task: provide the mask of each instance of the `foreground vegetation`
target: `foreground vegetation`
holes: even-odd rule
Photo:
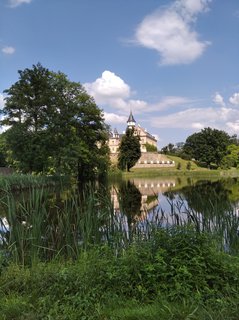
[[[1,295],[0,302],[0,309],[1,319],[114,319],[198,319],[211,320],[238,319],[239,279],[239,258],[220,252],[210,236],[196,232],[190,228],[173,228],[156,231],[149,240],[134,241],[126,248],[116,251],[108,245],[102,246],[97,246],[83,250],[75,261],[58,259],[47,263],[35,263],[27,268],[15,263],[6,266],[2,257],[0,284]]]
[[[91,185],[83,192],[79,193],[75,190],[51,193],[50,189],[30,188],[30,193],[16,198],[8,189],[1,201],[2,209],[9,224],[9,229],[0,234],[0,319],[6,320],[21,319],[70,319],[104,319],[121,320],[144,319],[177,320],[184,319],[211,320],[238,319],[239,279],[239,258],[223,251],[238,253],[238,237],[236,233],[239,224],[238,217],[229,211],[216,216],[212,209],[218,210],[217,201],[211,206],[204,204],[208,210],[203,219],[198,213],[199,208],[183,210],[188,216],[188,220],[184,222],[179,219],[180,210],[177,204],[171,207],[171,219],[175,218],[178,226],[171,227],[162,221],[163,211],[154,212],[155,220],[142,220],[139,215],[140,203],[135,203],[136,191],[129,190],[129,184],[120,187],[119,201],[122,214],[113,210],[110,193],[100,187],[97,192]],[[217,238],[221,235],[229,238]],[[0,217],[0,228],[3,221]]]

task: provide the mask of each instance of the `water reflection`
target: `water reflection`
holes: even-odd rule
[[[170,178],[151,179],[118,180],[106,186],[91,186],[82,193],[68,187],[63,190],[46,190],[32,189],[26,194],[17,195],[11,193],[7,194],[7,200],[1,200],[0,231],[0,246],[17,254],[24,263],[29,252],[34,256],[50,259],[59,253],[76,257],[80,248],[101,243],[106,241],[116,248],[121,247],[137,237],[149,238],[154,230],[159,227],[169,227],[175,225],[193,225],[198,232],[204,231],[213,233],[218,236],[218,244],[228,251],[239,253],[239,181],[235,179],[212,181],[198,181],[192,178]]]
[[[221,244],[225,249],[238,252],[239,246],[239,183],[237,179],[232,179],[213,181],[197,181],[191,178],[181,179],[173,179],[171,178],[163,180],[149,179],[137,179],[126,181],[116,184],[112,188],[112,197],[114,204],[115,211],[126,216],[129,232],[133,230],[146,230],[149,223],[158,226],[168,227],[174,225],[181,225],[192,224],[199,232],[204,231],[216,234],[223,239]]]

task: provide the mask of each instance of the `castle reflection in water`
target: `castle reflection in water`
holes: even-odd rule
[[[141,214],[147,212],[148,212],[159,205],[159,195],[167,191],[176,186],[176,182],[175,179],[159,180],[153,179],[144,179],[137,178],[123,182],[121,183],[125,183],[124,188],[124,192],[122,195],[122,185],[116,185],[112,186],[111,191],[111,197],[115,211],[119,211],[125,206],[122,202],[126,201],[128,205],[133,202],[138,201],[139,197],[136,199],[135,193],[138,191],[140,194],[140,202],[139,206]],[[133,187],[136,189],[132,192]]]

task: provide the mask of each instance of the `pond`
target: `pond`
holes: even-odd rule
[[[32,188],[27,192],[15,194],[7,191],[1,198],[0,231],[0,248],[22,263],[37,258],[47,260],[59,255],[69,256],[73,258],[77,257],[80,251],[94,245],[107,243],[117,250],[126,246],[133,241],[148,239],[159,228],[170,228],[174,226],[191,227],[198,232],[209,232],[214,235],[220,248],[234,254],[239,252],[239,179],[199,180],[192,178],[162,177],[155,178],[113,179],[105,185],[88,185],[85,190],[80,192],[74,185],[55,190],[46,188],[38,189]]]
[[[207,231],[221,238],[223,249],[233,252],[237,252],[239,248],[239,180],[235,178],[216,180],[199,180],[183,177],[184,178],[163,177],[165,178],[151,178],[122,180],[114,181],[111,186],[111,194],[115,211],[125,215],[127,219],[126,228],[130,231],[133,229],[147,230],[149,224],[163,227],[192,225],[198,232]]]

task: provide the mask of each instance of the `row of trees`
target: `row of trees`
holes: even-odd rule
[[[162,152],[168,154],[177,155],[187,160],[194,159],[200,164],[209,167],[213,167],[211,166],[226,168],[235,167],[239,165],[239,147],[237,137],[228,135],[225,131],[209,128],[205,128],[199,132],[191,135],[187,138],[185,143],[180,145],[180,147],[176,147],[171,143],[162,149]]]
[[[22,172],[67,173],[77,173],[79,180],[92,178],[97,173],[104,173],[107,169],[109,161],[109,152],[107,144],[108,134],[108,128],[104,121],[102,111],[98,108],[93,99],[86,92],[80,83],[69,81],[66,75],[60,72],[53,72],[46,69],[40,63],[31,68],[19,72],[19,80],[5,91],[6,96],[6,102],[2,112],[2,118],[1,125],[8,128],[1,136],[0,142],[1,148],[1,153],[6,155],[3,161]]]

